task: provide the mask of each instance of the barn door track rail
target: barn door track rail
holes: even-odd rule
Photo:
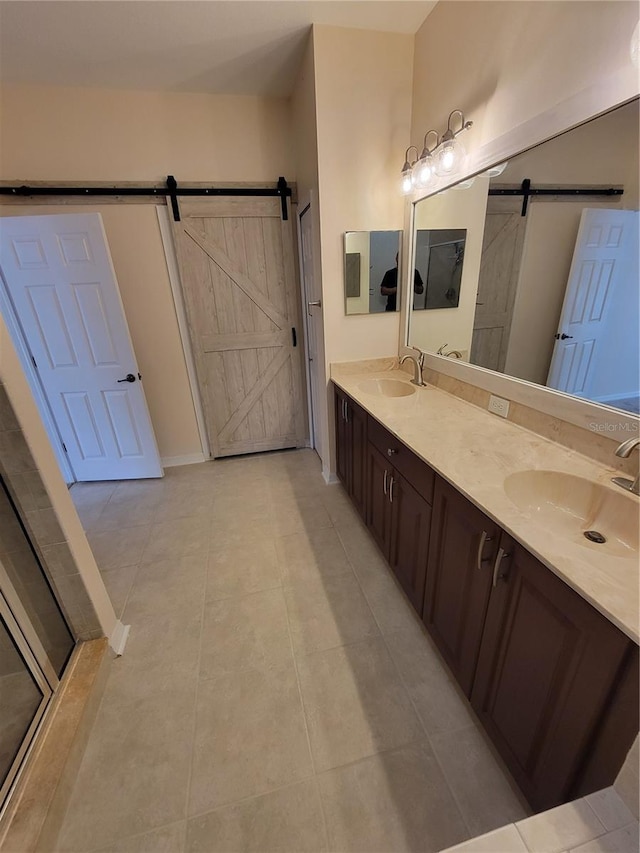
[[[550,187],[535,188],[531,186],[531,180],[525,177],[520,187],[490,187],[488,192],[489,196],[523,196],[521,216],[526,216],[530,197],[538,196],[589,196],[593,197],[606,196],[622,196],[624,191],[622,188],[610,187],[560,187],[556,188]]]
[[[288,210],[287,199],[292,197],[292,189],[282,175],[275,186],[250,187],[246,186],[232,187],[179,187],[174,175],[168,175],[165,187],[141,186],[58,186],[42,184],[33,186],[25,185],[8,185],[0,186],[0,196],[28,197],[35,196],[104,196],[118,196],[127,197],[136,196],[167,197],[171,205],[174,221],[181,221],[178,197],[183,196],[192,197],[243,196],[279,197],[281,202],[281,214],[284,221],[288,220]]]

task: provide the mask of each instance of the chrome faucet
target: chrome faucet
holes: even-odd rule
[[[640,473],[633,481],[624,477],[616,477],[612,478],[612,482],[636,495],[640,496]],[[628,458],[633,449],[640,445],[640,438],[635,437],[627,440],[620,444],[616,450],[615,455],[622,458]]]
[[[411,380],[412,384],[422,387],[425,386],[422,374],[424,366],[424,360],[425,354],[418,347],[410,347],[419,354],[407,353],[400,358],[400,364],[403,364],[406,359],[411,359],[414,365],[414,379]]]

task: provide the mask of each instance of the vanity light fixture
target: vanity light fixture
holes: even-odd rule
[[[401,190],[404,195],[408,195],[413,190],[415,185],[416,175],[413,168],[417,161],[418,153],[416,146],[410,146],[406,149],[405,156],[405,160],[401,174]],[[410,161],[409,156],[412,148],[416,153],[416,159]]]
[[[466,156],[466,151],[462,143],[456,137],[463,131],[471,127],[473,123],[465,120],[463,111],[455,109],[449,116],[447,129],[442,137],[436,153],[436,173],[442,177],[447,177],[455,174],[461,166]],[[457,114],[460,118],[460,128],[456,131],[452,130],[452,120]]]
[[[435,160],[432,153],[437,149],[439,142],[438,133],[434,130],[430,130],[425,134],[422,153],[413,168],[416,175],[415,180],[416,186],[422,188],[426,187],[431,183],[435,176]],[[430,149],[427,145],[427,139],[431,134],[435,134],[435,145]]]
[[[483,172],[482,175],[491,178],[496,177],[502,174],[508,165],[508,161],[504,161],[504,162],[490,168]]]

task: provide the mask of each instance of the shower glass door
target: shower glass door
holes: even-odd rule
[[[39,723],[73,650],[75,642],[9,488],[0,475],[0,814],[31,744]]]
[[[37,663],[4,598],[0,594],[0,807],[11,786],[50,698],[52,691]]]

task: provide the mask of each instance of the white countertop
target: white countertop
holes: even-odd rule
[[[392,369],[395,360],[388,360],[389,369],[380,371],[380,361],[331,365],[331,379],[386,428],[504,529],[635,642],[639,643],[639,566],[635,556],[613,556],[603,552],[603,546],[588,542],[579,531],[575,537],[555,536],[509,499],[502,485],[506,477],[515,472],[529,470],[552,470],[578,476],[614,489],[609,480],[618,473],[579,454],[441,390],[429,385],[406,397],[390,398],[365,392],[359,387],[364,379],[393,377],[409,382],[410,376],[402,370]],[[640,500],[630,495],[627,500],[637,500],[640,513]]]

